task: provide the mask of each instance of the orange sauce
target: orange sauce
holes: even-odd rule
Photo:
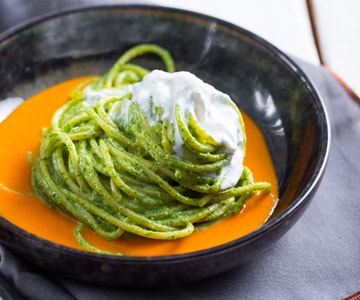
[[[32,97],[19,107],[5,120],[0,125],[0,215],[5,219],[23,229],[45,239],[67,246],[84,250],[77,242],[73,233],[77,224],[75,220],[56,210],[50,208],[39,199],[33,195],[30,181],[31,173],[31,164],[27,156],[27,152],[31,152],[33,156],[37,156],[42,129],[49,126],[53,113],[68,100],[68,96],[71,90],[86,78],[82,77],[65,82],[50,88]],[[257,229],[268,219],[276,204],[278,195],[276,174],[263,135],[257,126],[247,115],[243,114],[247,135],[247,146],[245,163],[252,171],[256,181],[267,181],[273,184],[272,192],[261,196],[257,195],[251,198],[240,212],[204,230],[195,232],[188,237],[172,241],[162,241],[139,238],[121,238],[115,241],[109,241],[97,236],[91,230],[85,230],[84,235],[87,240],[100,249],[117,252],[133,256],[154,256],[180,254],[201,250],[223,244],[243,236]]]

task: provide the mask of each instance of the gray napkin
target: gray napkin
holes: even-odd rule
[[[5,300],[9,289],[5,287],[6,282],[20,295],[25,299],[84,299],[88,300],[95,299],[223,299],[341,299],[360,290],[360,185],[358,184],[360,176],[360,107],[350,98],[339,84],[324,69],[297,61],[314,83],[325,103],[331,123],[332,141],[328,166],[318,191],[308,209],[303,216],[287,234],[263,255],[235,269],[215,277],[180,286],[168,286],[156,289],[136,289],[99,286],[75,281],[47,273],[40,269],[25,262],[0,245],[0,274],[3,278],[3,287],[0,292]]]

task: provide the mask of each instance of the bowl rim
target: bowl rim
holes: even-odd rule
[[[85,250],[80,250],[59,244],[37,236],[13,224],[0,215],[0,222],[1,226],[6,227],[10,230],[16,230],[20,236],[25,237],[35,243],[39,243],[44,251],[47,247],[51,252],[55,248],[61,250],[63,254],[80,255],[85,258],[93,260],[102,260],[117,261],[130,264],[135,263],[149,264],[165,262],[171,262],[189,260],[211,255],[229,250],[239,244],[244,245],[258,239],[261,235],[274,230],[294,214],[309,201],[308,197],[317,187],[325,171],[330,151],[331,137],[330,124],[328,114],[323,100],[320,94],[309,78],[292,58],[270,42],[256,34],[242,27],[222,19],[202,13],[179,8],[148,4],[124,4],[89,4],[73,6],[50,12],[31,18],[7,29],[0,33],[0,45],[8,39],[26,30],[55,18],[60,18],[67,15],[102,10],[138,10],[158,12],[163,12],[188,16],[204,21],[215,22],[220,25],[240,33],[259,44],[267,50],[272,53],[285,65],[300,77],[306,89],[316,102],[319,111],[318,115],[322,118],[319,122],[322,135],[321,140],[320,158],[317,162],[312,175],[307,184],[296,199],[278,216],[273,220],[268,220],[262,226],[246,235],[229,242],[209,248],[181,254],[152,256],[136,256],[116,255],[96,253]]]

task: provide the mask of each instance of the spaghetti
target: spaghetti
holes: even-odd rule
[[[150,71],[129,62],[135,57],[149,53],[157,54],[164,62],[167,72],[175,72],[174,63],[169,53],[164,49],[155,45],[144,44],[136,46],[125,52],[105,75],[87,80],[71,93],[70,100],[53,115],[51,127],[45,130],[42,138],[38,157],[34,161],[32,172],[32,184],[34,192],[50,206],[64,211],[78,220],[79,224],[75,231],[76,238],[81,245],[94,251],[99,251],[87,242],[82,235],[82,229],[84,225],[89,227],[99,235],[107,239],[115,239],[125,235],[135,235],[153,239],[165,240],[182,238],[191,234],[195,230],[205,228],[239,211],[249,197],[258,192],[270,192],[271,184],[264,182],[255,182],[249,169],[244,167],[240,178],[234,186],[223,188],[223,178],[217,175],[229,164],[230,156],[221,144],[206,132],[192,114],[184,115],[178,105],[174,108],[175,124],[167,118],[151,123],[147,114],[138,102],[132,100],[132,86],[141,82]],[[177,135],[181,135],[183,143],[181,147],[182,158],[174,154]],[[127,108],[127,117],[120,120],[116,116],[124,108],[126,101],[130,103]],[[155,107],[153,111],[158,116],[162,114],[161,107]]]

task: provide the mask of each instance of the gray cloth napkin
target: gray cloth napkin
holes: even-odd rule
[[[325,103],[331,123],[332,139],[329,161],[323,180],[309,208],[295,226],[279,241],[261,256],[235,269],[215,277],[180,286],[166,286],[156,289],[136,289],[99,286],[75,281],[47,273],[40,269],[25,262],[0,245],[0,273],[5,281],[17,291],[24,299],[87,299],[207,299],[341,299],[360,290],[360,168],[359,156],[360,152],[360,107],[350,98],[339,84],[324,69],[299,61],[298,63],[314,83]]]

